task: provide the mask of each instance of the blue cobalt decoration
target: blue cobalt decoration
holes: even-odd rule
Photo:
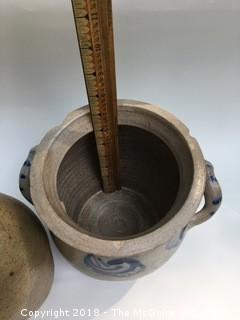
[[[36,152],[36,147],[35,147],[30,150],[30,151],[27,159],[22,166],[19,178],[19,187],[21,192],[26,199],[31,203],[32,203],[32,201],[30,191],[30,173],[32,162]]]
[[[217,176],[211,175],[213,176],[210,176],[211,181],[214,183],[218,183],[218,181],[216,177]]]
[[[217,210],[222,202],[222,194],[220,186],[218,181],[215,175],[213,166],[210,162],[206,162],[207,172],[207,177],[205,195],[206,205],[204,206],[208,209],[210,216],[213,216],[214,214]]]
[[[186,234],[187,230],[188,225],[187,227],[186,225],[186,227],[184,227],[181,231],[179,236],[174,238],[167,242],[166,247],[167,250],[171,250],[177,248],[180,244],[184,238]]]
[[[219,205],[222,201],[222,196],[219,197],[214,199],[212,203],[214,204],[212,205]]]
[[[126,277],[130,275],[136,274],[142,271],[145,267],[141,262],[135,259],[131,258],[109,259],[95,256],[91,254],[85,257],[84,260],[85,265],[90,268],[97,273],[100,274],[108,276],[117,277]]]

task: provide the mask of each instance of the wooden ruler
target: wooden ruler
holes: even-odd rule
[[[88,96],[99,159],[104,192],[112,192],[120,188],[119,173],[119,161],[118,138],[116,81],[115,70],[114,46],[112,12],[112,5],[111,0],[72,0],[73,9],[80,50],[85,78]]]

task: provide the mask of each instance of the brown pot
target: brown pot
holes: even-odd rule
[[[53,260],[47,236],[42,226],[32,211],[19,201],[4,194],[0,194],[0,250],[1,254],[0,265],[0,320],[17,320],[23,319],[21,312],[25,314],[26,310],[33,311],[37,310],[42,304],[46,298],[50,290],[53,279],[54,267]]]

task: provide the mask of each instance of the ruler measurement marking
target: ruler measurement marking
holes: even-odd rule
[[[112,192],[119,188],[119,160],[118,145],[117,122],[116,85],[115,72],[114,53],[111,0],[72,0],[75,21],[78,38],[82,61],[88,96],[98,153],[104,190],[106,192]]]

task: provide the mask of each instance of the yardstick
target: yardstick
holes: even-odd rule
[[[113,28],[112,13],[112,5],[111,0],[72,0],[73,11],[81,56],[87,91],[98,153],[104,192],[108,193],[120,189],[119,172],[118,128],[117,111],[117,103],[115,65]]]

